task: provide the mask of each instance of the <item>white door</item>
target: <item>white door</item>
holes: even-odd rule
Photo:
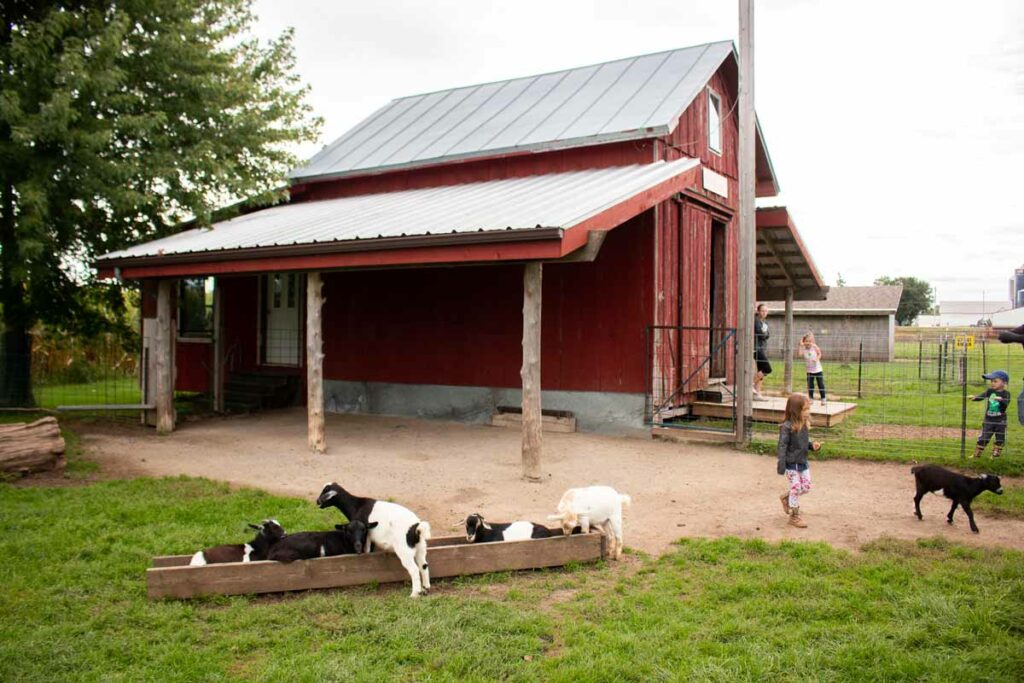
[[[265,305],[266,315],[265,364],[298,366],[300,357],[300,313],[301,279],[299,275],[294,273],[277,273],[266,276]]]

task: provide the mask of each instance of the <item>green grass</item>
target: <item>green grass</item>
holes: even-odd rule
[[[986,494],[976,499],[973,508],[979,511],[1010,517],[1024,518],[1024,487],[1016,486],[1010,486],[1005,483],[1003,484],[1004,494],[1001,496]]]
[[[1024,667],[1024,554],[965,548],[939,541],[875,543],[856,555],[814,543],[770,543],[732,539],[684,541],[661,558],[556,571],[469,577],[439,582],[432,597],[408,600],[406,587],[371,587],[276,596],[150,602],[145,598],[144,570],[153,554],[191,552],[207,543],[245,539],[244,522],[272,516],[291,528],[326,528],[338,520],[337,512],[317,510],[311,503],[195,479],[115,481],[60,489],[0,487],[0,513],[6,524],[0,547],[0,681],[102,680],[419,681],[885,680],[1017,680]]]
[[[60,405],[119,404],[138,404],[142,402],[138,378],[130,376],[116,376],[93,382],[73,384],[36,384],[33,388],[34,397],[41,408],[53,409]]]

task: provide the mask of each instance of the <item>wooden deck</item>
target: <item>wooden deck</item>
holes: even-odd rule
[[[846,402],[830,402],[823,406],[817,401],[813,401],[811,407],[811,423],[813,427],[832,427],[842,422],[855,411],[857,404]],[[764,401],[753,401],[753,420],[761,422],[780,423],[784,421],[786,397],[766,396]],[[733,415],[732,401],[719,402],[699,401],[691,404],[691,414],[699,417],[722,418],[731,419]]]

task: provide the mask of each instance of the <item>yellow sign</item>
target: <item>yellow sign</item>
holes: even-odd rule
[[[975,344],[975,337],[972,335],[955,335],[955,347],[960,348],[973,349]]]

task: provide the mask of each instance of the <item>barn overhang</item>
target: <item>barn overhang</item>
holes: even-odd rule
[[[814,263],[803,241],[791,216],[785,207],[774,207],[756,210],[756,291],[758,300],[786,300],[788,291],[792,300],[824,300],[829,290]]]
[[[102,277],[133,279],[268,272],[561,260],[583,260],[601,247],[599,233],[607,232],[695,183],[701,165],[694,158],[675,161],[579,171],[279,205],[102,256],[94,262]]]

